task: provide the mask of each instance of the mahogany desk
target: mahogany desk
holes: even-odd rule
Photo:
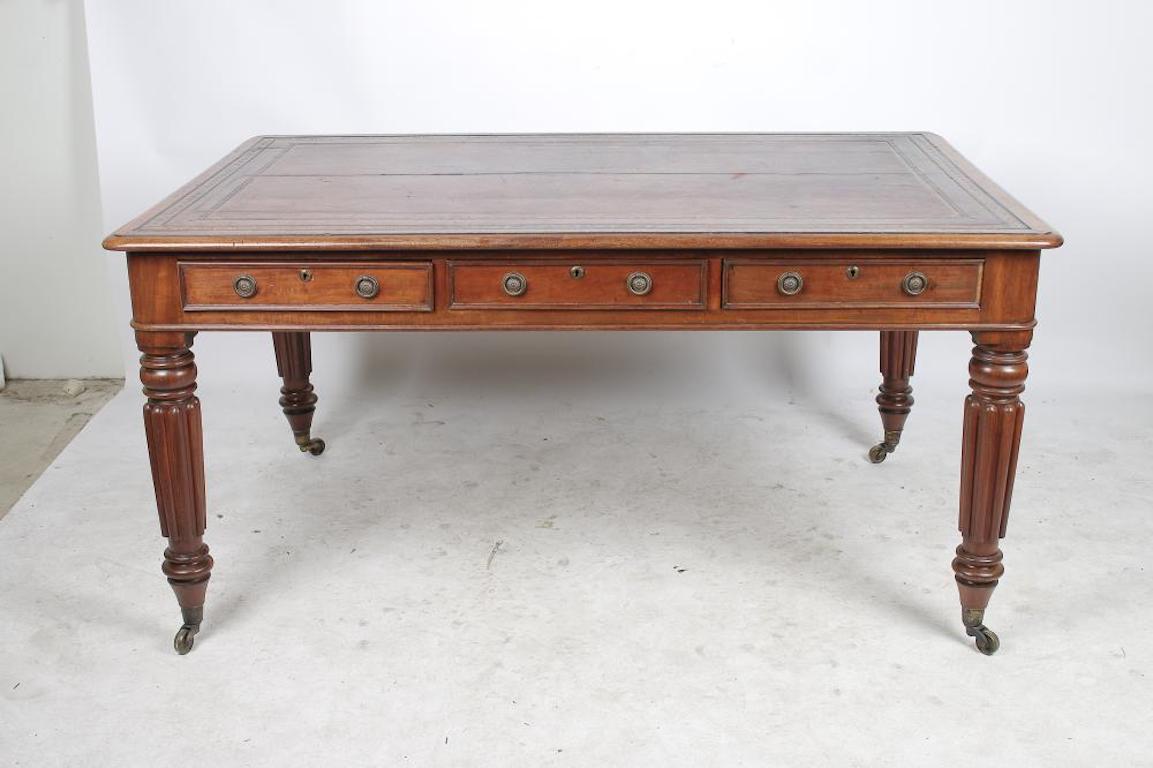
[[[144,419],[162,534],[168,538],[162,569],[175,592],[184,617],[174,647],[187,654],[200,625],[213,560],[203,539],[206,521],[200,409],[191,343],[197,331],[270,330],[282,385],[280,401],[300,450],[318,456],[325,444],[309,432],[317,398],[310,383],[310,331],[560,329],[873,329],[880,332],[882,440],[868,455],[878,463],[896,448],[913,402],[910,387],[919,330],[963,330],[974,339],[964,413],[958,546],[952,565],[960,593],[963,625],[984,654],[996,652],[998,637],[983,624],[985,610],[1003,569],[999,540],[1004,536],[1021,432],[1027,353],[1032,334],[1040,250],[1061,245],[1060,236],[990,181],[939,137],[924,133],[787,135],[258,136],[103,242],[106,248],[126,251],[144,394]]]

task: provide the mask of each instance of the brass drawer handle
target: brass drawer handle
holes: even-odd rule
[[[905,276],[902,282],[902,288],[905,293],[910,296],[917,296],[923,293],[927,289],[928,283],[927,277],[922,273],[918,271],[914,271]]]
[[[240,297],[246,299],[253,297],[258,292],[258,287],[256,279],[250,275],[246,274],[242,274],[235,278],[233,285],[235,293]]]
[[[626,284],[630,293],[637,296],[643,296],[648,294],[652,291],[653,285],[653,281],[651,275],[645,272],[634,272],[629,274],[626,280]]]
[[[522,295],[526,292],[528,284],[527,280],[523,274],[516,272],[511,272],[504,275],[501,282],[502,287],[505,293],[512,297],[517,297]]]
[[[378,280],[371,276],[363,275],[358,277],[355,284],[355,288],[357,295],[365,299],[371,299],[376,297],[380,293],[380,288]]]
[[[782,274],[778,277],[777,284],[778,291],[783,295],[788,296],[796,295],[802,290],[804,283],[803,277],[799,273],[790,271]]]

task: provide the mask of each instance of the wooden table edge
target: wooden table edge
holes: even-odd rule
[[[490,233],[332,236],[152,237],[110,235],[101,243],[106,250],[142,252],[214,251],[219,252],[272,251],[382,251],[423,250],[427,251],[526,249],[557,250],[586,249],[643,250],[672,249],[855,249],[1012,250],[1034,251],[1060,247],[1064,241],[1058,232],[977,234],[900,233],[616,233],[514,234],[494,234]]]

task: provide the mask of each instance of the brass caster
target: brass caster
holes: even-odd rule
[[[194,638],[199,630],[199,624],[184,624],[178,631],[174,638],[174,648],[178,655],[186,655],[191,651],[194,645]]]
[[[995,633],[983,624],[983,610],[964,610],[963,615],[963,621],[965,625],[967,635],[974,637],[977,649],[986,656],[992,656],[999,648],[999,638]]]
[[[868,456],[871,463],[878,464],[884,461],[888,454],[893,453],[896,449],[900,440],[901,431],[886,431],[882,442],[872,447],[869,451]]]
[[[326,446],[325,442],[319,438],[306,439],[306,438],[302,441],[298,442],[298,446],[301,452],[306,452],[314,456],[318,456],[322,454]]]

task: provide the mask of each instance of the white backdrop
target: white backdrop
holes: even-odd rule
[[[106,230],[118,226],[251,135],[262,133],[381,132],[931,130],[944,135],[974,162],[1060,230],[1069,244],[1044,258],[1030,389],[1034,397],[1061,385],[1148,387],[1153,377],[1153,317],[1142,300],[1153,277],[1145,233],[1153,219],[1149,147],[1153,62],[1146,36],[1153,23],[1153,4],[1137,2],[982,1],[932,5],[916,0],[777,2],[515,2],[207,1],[159,4],[148,0],[89,0],[86,5]],[[756,377],[776,372],[786,384],[855,381],[864,390],[877,384],[875,334],[646,335],[512,334],[501,338],[447,336],[326,336],[314,342],[324,386],[361,385],[383,364],[407,366],[466,348],[499,365],[515,355],[546,355],[580,369],[582,359],[612,357],[659,369],[661,377],[696,379],[736,361],[761,361],[746,370]],[[275,376],[267,336],[211,334],[196,342],[203,377]],[[917,376],[919,392],[942,386],[958,401],[966,390],[967,336],[953,333],[924,335]],[[130,376],[136,375],[122,258],[110,254]]]
[[[118,335],[100,243],[102,224],[83,9],[81,3],[37,0],[8,0],[0,4],[0,230],[5,234],[0,250],[0,352],[9,378],[119,377],[123,369]],[[117,283],[123,283],[123,272],[116,274]]]

